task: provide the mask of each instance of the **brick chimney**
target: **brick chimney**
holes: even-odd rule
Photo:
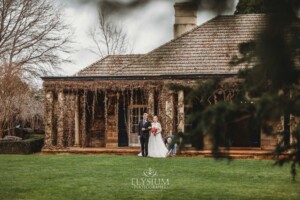
[[[180,3],[175,3],[174,7],[175,9],[175,15],[174,34],[174,38],[176,38],[188,31],[189,31],[197,26],[197,7],[196,5],[189,2],[184,2]]]

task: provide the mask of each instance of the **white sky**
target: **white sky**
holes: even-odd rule
[[[133,45],[133,53],[137,54],[146,53],[167,42],[173,38],[174,10],[173,6],[175,1],[171,0],[169,1],[154,1],[143,7],[134,10],[124,16],[118,18],[125,27],[130,41]],[[61,66],[64,72],[60,75],[67,76],[72,75],[92,63],[96,62],[100,58],[89,50],[93,44],[87,34],[88,30],[97,22],[97,16],[96,5],[92,3],[84,4],[78,4],[73,0],[59,0],[64,2],[64,6],[63,9],[65,13],[67,22],[68,23],[72,24],[74,31],[74,39],[75,43],[73,44],[74,52],[70,56],[72,63],[68,63]],[[214,17],[216,14],[206,11],[198,11],[198,25],[199,25]],[[226,14],[233,14],[234,10],[229,10]],[[235,0],[236,4],[239,0]]]

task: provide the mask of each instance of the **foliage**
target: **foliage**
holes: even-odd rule
[[[125,14],[129,13],[135,9],[142,8],[140,7],[146,6],[153,2],[153,0],[129,0],[131,1],[117,0],[112,1],[110,0],[77,0],[82,3],[86,3],[93,2],[97,4],[102,8],[104,8],[111,14],[117,14],[115,13],[121,14],[120,18],[121,17]],[[231,9],[234,5],[234,0],[208,0],[210,1],[204,0],[187,0],[183,1],[175,1],[178,2],[189,2],[202,9],[203,8],[210,11],[218,13],[222,13],[224,10]],[[160,0],[163,1],[167,2],[170,0]]]
[[[235,14],[242,14],[263,13],[268,13],[270,12],[270,8],[267,4],[272,2],[269,0],[239,0],[238,4],[236,8]]]
[[[277,164],[291,163],[293,179],[296,174],[296,165],[300,163],[300,143],[299,122],[292,128],[290,121],[290,116],[300,117],[300,111],[299,84],[300,76],[299,65],[300,39],[299,20],[296,11],[300,9],[299,1],[283,1],[275,0],[270,4],[266,4],[271,12],[266,18],[266,27],[258,36],[256,40],[250,41],[247,43],[240,44],[240,58],[234,58],[230,64],[234,66],[241,63],[250,66],[240,72],[239,77],[242,81],[237,90],[233,98],[229,99],[219,98],[212,104],[208,103],[209,98],[206,94],[210,94],[222,85],[222,80],[214,80],[201,85],[192,92],[189,100],[194,101],[196,100],[206,108],[196,109],[193,115],[193,122],[198,124],[195,134],[200,132],[210,135],[213,143],[213,152],[218,156],[221,138],[225,138],[227,131],[233,126],[232,122],[246,118],[250,118],[256,121],[257,126],[261,127],[266,134],[279,136],[280,140],[274,154],[278,160]],[[275,122],[279,122],[284,118],[284,125],[283,129],[276,129],[271,121]],[[230,140],[224,143],[227,148],[231,147]],[[280,156],[289,151],[289,156]],[[292,139],[290,143],[290,135]]]
[[[272,167],[272,161],[268,160],[245,160],[239,159],[235,160],[229,164],[224,160],[217,161],[207,158],[182,158],[182,157],[162,159],[144,159],[134,156],[111,156],[89,155],[34,155],[22,156],[16,155],[8,156],[2,155],[0,158],[0,192],[3,199],[112,199],[176,199],[187,199],[191,200],[206,199],[289,199],[299,199],[300,194],[299,187],[299,182],[291,183],[290,179],[284,175],[290,170],[285,166],[281,169]],[[170,183],[169,189],[161,191],[132,190],[131,178],[144,178],[143,171],[150,167],[158,172],[156,177],[168,178]]]

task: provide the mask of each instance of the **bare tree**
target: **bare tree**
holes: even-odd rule
[[[18,76],[10,75],[12,76],[5,75],[7,76],[1,76],[0,79],[0,138],[2,138],[3,134],[3,130],[6,128],[12,127],[14,123],[14,118],[18,113],[20,109],[19,109],[23,102],[29,89],[27,84],[25,84]]]
[[[41,114],[41,102],[34,98],[34,94],[28,84],[32,77],[37,77],[48,74],[57,69],[59,64],[67,60],[65,59],[70,51],[67,44],[70,44],[71,30],[68,25],[64,24],[62,18],[63,16],[59,6],[49,0],[0,0],[0,139],[3,135],[3,130],[9,128],[13,127],[21,121],[28,121],[28,119]]]
[[[30,88],[30,90],[27,90],[25,95],[24,96],[22,104],[19,104],[18,108],[18,112],[16,116],[15,117],[16,123],[18,123],[23,127],[27,125],[28,125],[34,130],[37,128],[41,128],[44,116],[44,108],[43,110],[44,104],[44,94],[42,89],[34,88]]]
[[[100,56],[101,58],[110,55],[123,54],[127,53],[131,51],[129,42],[127,34],[122,25],[116,23],[112,20],[110,15],[108,15],[106,10],[100,7],[98,10],[98,24],[90,29],[88,33],[93,42],[95,46],[95,48],[90,49],[92,52]]]
[[[70,51],[67,46],[70,42],[71,31],[67,25],[63,23],[61,10],[50,1],[46,0],[0,0],[0,68],[11,68],[4,71],[24,76],[26,74],[37,76],[46,74],[52,70],[65,59],[61,55]]]
[[[30,124],[32,128],[35,128],[36,124],[42,124],[43,120],[44,111],[43,106],[43,102],[44,98],[42,89],[33,88],[29,85],[17,75],[9,72],[5,72],[0,74],[0,138],[4,137],[3,136],[3,131],[14,127],[18,124],[21,125]]]

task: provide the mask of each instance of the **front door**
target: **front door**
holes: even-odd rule
[[[143,118],[143,113],[147,112],[147,107],[143,105],[135,105],[130,107],[128,111],[129,113],[128,112],[129,118],[128,116],[129,122],[129,131],[128,129],[129,137],[129,146],[140,146],[140,143],[138,135],[138,125],[139,121]]]

